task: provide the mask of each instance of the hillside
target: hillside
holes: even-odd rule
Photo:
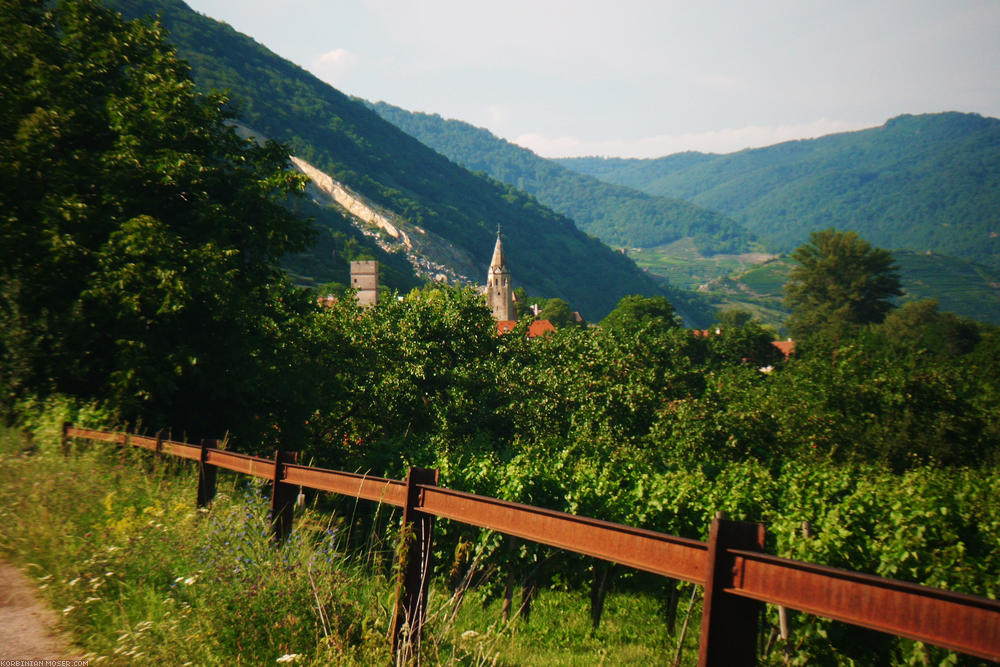
[[[228,90],[241,109],[242,122],[255,131],[287,144],[293,153],[380,208],[448,241],[458,252],[467,254],[480,275],[485,275],[498,225],[502,227],[515,282],[536,295],[564,298],[591,320],[599,319],[629,293],[662,294],[659,284],[639,270],[631,260],[578,229],[571,220],[550,210],[526,194],[484,176],[472,174],[390,124],[369,109],[224,24],[194,12],[179,0],[109,0],[108,4],[130,18],[158,14],[182,58],[190,63],[194,80],[204,90]]]
[[[898,266],[904,294],[897,300],[898,304],[926,299],[938,300],[940,310],[989,324],[1000,326],[1000,270],[941,254],[898,251],[892,254]],[[787,256],[772,259],[752,268],[736,271],[727,276],[713,279],[704,284],[700,290],[719,308],[736,307],[750,311],[764,322],[779,328],[789,313],[783,303],[784,293],[783,288],[794,262]]]
[[[488,131],[457,120],[447,120],[438,115],[412,112],[381,102],[371,106],[381,117],[467,169],[484,172],[494,179],[514,186],[534,196],[543,204],[573,219],[581,229],[614,246],[651,247],[690,237],[702,253],[737,252],[743,250],[751,238],[741,226],[725,216],[693,205],[681,200],[647,194],[630,188],[608,184],[592,176],[583,175],[497,137]]]
[[[601,179],[659,195],[679,198],[729,215],[766,243],[770,251],[787,252],[808,238],[809,231],[831,227],[854,230],[873,244],[895,250],[934,251],[989,265],[1000,265],[1000,120],[972,114],[945,113],[893,118],[880,127],[721,155],[685,153],[652,160],[581,158],[557,160],[560,164]]]

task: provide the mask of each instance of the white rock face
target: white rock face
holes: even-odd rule
[[[334,180],[330,176],[298,157],[292,156],[290,158],[295,167],[310,179],[315,186],[325,194],[329,196],[353,216],[367,223],[378,227],[405,245],[408,249],[412,249],[413,245],[408,235],[400,229],[386,216],[374,209],[359,196],[353,193],[340,183]]]
[[[469,253],[443,238],[407,221],[403,217],[369,203],[364,196],[353,191],[324,172],[298,157],[290,156],[291,163],[311,181],[310,189],[317,199],[332,202],[346,211],[358,230],[375,241],[377,245],[387,252],[403,251],[417,274],[434,280],[467,284],[476,283],[469,276],[478,273],[479,268]]]

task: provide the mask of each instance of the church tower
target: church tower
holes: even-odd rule
[[[498,321],[505,321],[516,320],[516,316],[510,275],[510,271],[507,265],[503,251],[499,228],[498,228],[496,244],[488,272],[486,290],[487,304],[490,308],[494,319]]]

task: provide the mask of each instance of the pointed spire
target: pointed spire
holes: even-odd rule
[[[506,264],[502,246],[500,228],[498,224],[496,243],[491,262],[490,268],[493,269],[505,268]]]

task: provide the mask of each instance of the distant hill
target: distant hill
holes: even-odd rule
[[[854,230],[874,245],[895,250],[941,253],[1000,267],[1000,119],[952,112],[892,118],[881,127],[721,155],[686,153],[650,160],[578,158],[556,160],[560,164],[609,182],[664,196],[680,198],[730,216],[760,238],[771,251],[787,252],[806,240],[811,231],[831,227]]]
[[[1000,325],[1000,269],[977,264],[946,255],[897,251],[892,254],[898,266],[904,293],[897,303],[936,298],[941,310],[994,325]],[[783,288],[794,262],[789,256],[783,256],[728,276],[714,279],[704,286],[704,292],[720,307],[739,307],[750,311],[767,323],[779,328],[788,313],[783,304]]]
[[[179,0],[107,0],[107,4],[130,18],[158,14],[182,58],[191,64],[194,81],[204,90],[228,90],[241,106],[242,123],[255,131],[287,144],[296,155],[366,199],[371,205],[398,217],[420,234],[422,230],[447,242],[446,256],[468,258],[460,272],[482,280],[489,262],[498,225],[502,227],[514,280],[534,295],[564,298],[590,320],[601,319],[625,294],[663,294],[663,288],[628,259],[577,228],[571,220],[547,208],[516,188],[465,170],[312,75],[226,25],[196,13]],[[311,255],[311,272],[322,270],[322,254]]]
[[[445,120],[440,115],[412,112],[381,102],[370,105],[381,117],[467,169],[484,172],[493,178],[531,194],[543,204],[573,219],[581,229],[614,246],[648,247],[670,243],[683,238],[691,238],[703,254],[741,252],[752,238],[742,226],[721,214],[698,207],[681,200],[651,195],[630,188],[613,185],[566,168],[495,136],[489,131],[458,120]]]

